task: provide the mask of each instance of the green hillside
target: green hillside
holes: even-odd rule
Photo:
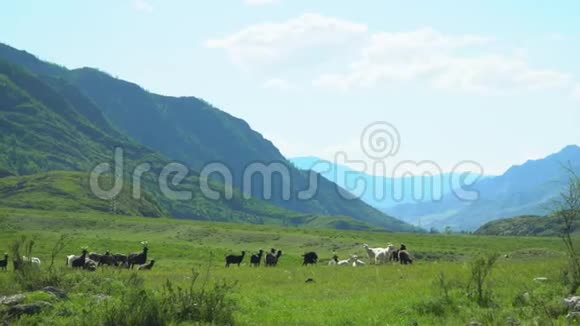
[[[476,234],[485,235],[514,236],[559,236],[563,228],[563,225],[561,220],[553,216],[545,216],[528,215],[522,216],[497,220],[485,224],[475,231]],[[580,225],[580,221],[576,221],[574,229],[579,230]]]
[[[308,200],[298,199],[298,192],[308,189],[311,182],[308,172],[298,170],[283,157],[275,146],[243,121],[213,107],[204,101],[193,97],[169,97],[151,93],[134,84],[114,78],[107,74],[91,68],[71,70],[49,63],[44,62],[25,52],[0,44],[0,58],[22,66],[39,76],[42,81],[59,90],[76,109],[75,115],[59,121],[59,125],[69,122],[61,128],[53,131],[48,138],[39,136],[39,130],[29,130],[29,139],[39,138],[32,145],[27,141],[8,139],[1,141],[7,147],[20,151],[26,149],[25,153],[20,153],[1,165],[7,167],[3,174],[14,175],[28,174],[53,170],[86,170],[99,162],[110,160],[113,147],[118,146],[121,140],[129,144],[130,160],[141,161],[146,153],[136,153],[136,151],[150,149],[146,154],[184,163],[197,172],[207,163],[218,162],[225,164],[232,172],[234,186],[240,189],[244,169],[251,163],[280,163],[287,167],[290,177],[288,181],[277,177],[262,184],[261,178],[254,178],[251,189],[251,195],[282,208],[303,214],[349,216],[357,220],[391,230],[411,231],[416,229],[383,213],[357,199],[347,199],[340,195],[338,186],[317,174],[318,189],[315,196]],[[36,144],[62,143],[62,150],[54,152],[51,146],[48,162],[44,162]],[[83,135],[70,133],[76,129],[93,131],[99,139],[90,146],[85,146]],[[81,151],[82,160],[68,160],[69,152]],[[94,124],[90,127],[82,128],[73,124],[77,121],[89,120]],[[282,191],[283,186],[289,186],[291,195],[289,199],[283,198]],[[264,195],[264,189],[269,186],[274,190],[270,198]],[[58,138],[61,133],[69,135],[72,141]],[[55,105],[50,110],[57,110],[67,105]],[[21,125],[34,124],[34,121],[23,121]],[[183,216],[185,209],[180,209],[179,216]],[[7,137],[15,135],[11,129]],[[21,162],[15,162],[16,156]],[[144,145],[138,148],[135,144]]]
[[[177,203],[166,200],[161,196],[155,196],[150,192],[146,192],[140,200],[132,199],[129,187],[125,188],[122,192],[114,201],[99,199],[91,193],[86,173],[65,171],[54,171],[50,172],[26,176],[0,178],[0,189],[1,207],[31,209],[60,212],[76,212],[114,214],[133,216],[158,217],[181,214],[183,218],[211,221],[294,226],[305,226],[354,230],[372,230],[377,228],[363,222],[357,221],[349,217],[331,216],[319,216],[290,212],[257,200],[243,200],[236,195],[239,206],[235,210],[224,203],[218,203],[202,198],[197,198],[190,203]]]

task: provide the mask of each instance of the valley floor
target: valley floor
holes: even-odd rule
[[[144,288],[153,293],[163,292],[167,279],[176,286],[186,287],[191,280],[192,268],[200,273],[200,282],[214,285],[224,281],[235,286],[226,294],[234,303],[231,323],[243,325],[413,325],[463,325],[476,321],[484,325],[505,324],[518,321],[523,325],[566,324],[566,312],[561,303],[566,291],[561,282],[561,269],[566,263],[561,239],[548,237],[488,237],[469,235],[429,235],[327,230],[197,222],[176,220],[2,209],[0,213],[0,251],[9,251],[10,245],[23,234],[35,241],[32,255],[42,260],[41,272],[50,266],[52,247],[64,233],[67,238],[65,249],[56,258],[55,265],[62,275],[63,288],[69,292],[70,300],[62,302],[50,297],[46,298],[33,289],[23,289],[23,282],[16,281],[10,265],[8,272],[0,272],[0,296],[23,292],[50,302],[54,306],[44,314],[20,319],[21,324],[75,324],[75,315],[85,313],[92,296],[102,295],[114,298],[123,294],[131,272],[114,268],[101,268],[94,273],[64,269],[64,256],[70,254],[78,254],[84,245],[94,252],[110,251],[123,253],[139,251],[141,241],[149,241],[149,256],[157,261],[152,271],[138,272],[144,278]],[[327,266],[326,262],[335,252],[343,259],[354,253],[366,258],[362,243],[384,247],[387,242],[405,243],[417,260],[413,265],[386,264],[381,266],[347,267]],[[500,256],[490,276],[489,289],[492,298],[488,305],[479,305],[468,298],[466,290],[470,273],[470,259],[481,252],[497,252]],[[224,255],[245,250],[251,253],[273,247],[284,251],[277,268],[250,268],[247,257],[240,267],[223,268]],[[317,266],[301,267],[301,255],[308,251],[316,251],[322,260]],[[114,310],[106,301],[93,303],[109,313]],[[546,277],[548,282],[534,282],[536,277]],[[304,283],[310,277],[315,283]]]

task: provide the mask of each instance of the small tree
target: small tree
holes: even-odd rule
[[[51,261],[48,269],[51,271],[53,270],[54,264],[56,258],[66,246],[68,243],[69,238],[66,234],[61,234],[60,238],[57,241],[52,249],[51,254]]]
[[[568,278],[570,294],[574,294],[580,286],[580,261],[572,237],[572,235],[575,230],[575,226],[580,216],[580,178],[571,167],[566,167],[569,177],[567,186],[560,194],[559,199],[554,202],[554,215],[559,219],[562,224],[561,235],[569,258],[569,262],[566,272]]]
[[[492,293],[491,288],[487,281],[488,277],[491,273],[494,266],[499,256],[497,253],[485,254],[481,254],[473,258],[470,262],[470,277],[467,290],[469,298],[470,297],[481,306],[488,306],[492,301]]]
[[[22,235],[11,243],[10,248],[11,253],[15,265],[15,269],[22,271],[25,269],[22,269],[30,264],[33,248],[35,243],[34,239],[28,240],[26,236]],[[27,257],[26,262],[23,258],[24,256]]]

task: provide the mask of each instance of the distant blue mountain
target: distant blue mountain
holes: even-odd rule
[[[363,172],[354,170],[349,167],[312,156],[298,157],[289,159],[296,167],[302,170],[313,170],[343,188],[348,190],[370,205],[384,211],[395,206],[405,204],[414,204],[439,200],[453,190],[452,181],[470,175],[469,173],[449,173],[432,176],[425,176],[394,178],[370,175]],[[479,181],[488,177],[484,175]]]
[[[479,199],[471,202],[462,201],[448,193],[441,202],[427,202],[416,204],[403,204],[388,208],[383,210],[411,224],[419,224],[424,227],[433,227],[441,229],[448,226],[456,230],[474,230],[487,222],[499,219],[524,215],[547,215],[550,210],[550,204],[566,186],[568,177],[565,167],[570,167],[580,174],[580,147],[576,145],[571,145],[566,147],[559,152],[538,160],[531,160],[521,165],[512,166],[503,175],[483,180],[472,188],[479,193]]]

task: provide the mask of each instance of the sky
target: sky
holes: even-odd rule
[[[512,165],[547,156],[570,144],[580,143],[580,1],[502,1],[411,1],[365,0],[357,1],[267,0],[165,1],[154,0],[48,1],[21,0],[1,3],[0,8],[0,42],[31,52],[40,58],[72,68],[95,67],[159,94],[202,98],[218,108],[243,119],[277,146],[286,157],[315,156],[331,160],[342,152],[348,166],[352,160],[361,160],[370,164],[380,159],[392,167],[400,162],[434,162],[444,171],[450,171],[462,161],[474,161],[488,174],[499,175]]]

